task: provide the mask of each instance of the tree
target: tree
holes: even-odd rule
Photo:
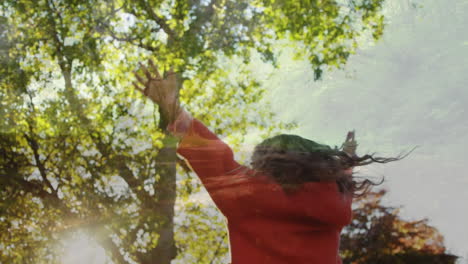
[[[341,244],[341,249],[343,257],[343,263],[365,264],[366,263],[409,263],[413,264],[422,263],[432,263],[445,264],[455,263],[457,257],[447,253],[443,241],[443,237],[436,228],[429,225],[427,219],[412,221],[407,221],[400,218],[398,209],[382,205],[381,200],[387,191],[381,190],[377,192],[370,192],[365,196],[358,198],[355,204],[356,208],[353,211],[353,219],[351,224],[346,227],[342,235]]]
[[[272,112],[258,104],[265,90],[244,65],[229,66],[220,62],[239,58],[246,64],[256,50],[264,60],[275,65],[277,52],[272,48],[276,40],[289,39],[297,45],[297,56],[307,56],[318,80],[326,66],[342,67],[351,53],[357,49],[359,35],[370,34],[377,40],[383,32],[384,21],[380,11],[383,0],[351,1],[341,4],[334,1],[166,1],[144,0],[123,1],[27,0],[16,1],[4,0],[0,5],[0,56],[2,67],[0,71],[0,97],[1,101],[0,140],[0,224],[5,231],[0,234],[0,261],[8,263],[52,263],[58,261],[60,240],[68,232],[86,232],[104,247],[115,263],[167,263],[176,258],[194,257],[197,263],[214,263],[217,257],[227,252],[221,217],[209,226],[203,219],[212,218],[208,209],[189,201],[190,195],[200,187],[191,174],[176,168],[175,141],[164,131],[169,120],[153,105],[147,104],[129,87],[138,62],[153,58],[160,65],[174,65],[178,74],[182,101],[195,117],[214,128],[216,133],[225,137],[236,148],[250,129],[257,129],[265,136],[295,126],[276,121]],[[176,206],[185,217],[184,221],[175,222]],[[206,243],[197,243],[197,236]]]

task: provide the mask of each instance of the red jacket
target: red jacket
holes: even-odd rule
[[[338,254],[341,229],[350,222],[352,214],[351,207],[352,197],[339,192],[336,183],[328,182],[307,182],[296,193],[286,195],[280,186],[265,175],[249,176],[253,171],[235,161],[230,147],[221,140],[198,120],[185,117],[185,128],[176,128],[171,124],[170,130],[178,133],[182,138],[178,146],[177,152],[184,157],[191,167],[199,177],[217,206],[227,219],[229,235],[232,264],[333,264],[342,263]]]

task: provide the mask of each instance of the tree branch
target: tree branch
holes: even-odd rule
[[[53,188],[53,187],[50,181],[48,180],[47,175],[47,170],[45,167],[44,163],[41,162],[39,152],[39,148],[40,148],[39,144],[35,138],[33,129],[32,124],[33,121],[31,117],[28,123],[28,125],[30,136],[29,136],[25,133],[23,134],[25,138],[33,152],[34,159],[36,164],[35,165],[39,170],[42,179],[47,186],[49,189],[50,187],[51,192],[56,195],[57,194],[57,190]],[[32,98],[31,94],[28,92],[28,93],[30,100],[30,104],[32,109],[31,112],[33,116],[35,112],[35,107]]]
[[[221,238],[220,242],[219,242],[217,247],[210,262],[210,264],[213,264],[215,259],[218,257],[219,251],[224,241],[225,236],[226,238],[227,233],[224,233],[223,237]]]
[[[39,147],[37,141],[32,137],[34,136],[29,137],[26,133],[24,136],[29,144],[33,152],[33,154],[36,164],[35,164],[39,171],[42,179],[47,186],[51,191],[54,194],[56,194],[57,190],[55,190],[50,182],[47,178],[47,170],[44,165],[40,160],[40,156],[38,151]]]
[[[187,35],[198,34],[201,29],[201,26],[212,19],[215,13],[215,5],[219,3],[220,0],[211,0],[210,4],[204,8],[202,9],[200,8],[196,14],[196,19],[192,22]],[[198,1],[199,5],[200,1]]]
[[[169,26],[166,22],[164,18],[159,17],[154,11],[153,9],[146,0],[139,0],[139,2],[141,6],[146,12],[150,19],[157,23],[160,27],[169,37],[169,38],[173,40],[177,38],[175,33]]]

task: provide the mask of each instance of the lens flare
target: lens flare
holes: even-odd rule
[[[106,254],[104,249],[95,241],[89,237],[85,234],[81,233],[82,234],[75,234],[71,237],[63,241],[64,247],[64,251],[61,259],[61,263],[66,264],[97,264],[112,263]]]

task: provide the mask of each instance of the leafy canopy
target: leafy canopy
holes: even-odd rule
[[[355,206],[352,223],[344,229],[341,240],[341,250],[343,257],[343,263],[356,263],[360,264],[381,263],[385,264],[396,263],[422,263],[426,264],[431,263],[445,263],[450,264],[455,263],[457,257],[447,253],[444,244],[444,239],[437,229],[428,224],[428,219],[409,221],[402,219],[399,214],[399,208],[390,207],[382,205],[382,198],[386,193],[385,189],[377,192],[371,192],[355,201]]]
[[[376,39],[383,33],[384,21],[380,11],[383,0],[340,1],[322,0],[307,1],[159,0],[85,0],[3,0],[0,5],[0,155],[0,225],[3,231],[0,235],[0,263],[59,263],[64,239],[69,233],[87,233],[103,247],[114,263],[169,263],[174,259],[187,263],[219,263],[227,251],[224,223],[218,212],[213,214],[213,206],[192,202],[193,194],[200,192],[200,184],[193,175],[176,166],[175,141],[165,133],[166,124],[156,106],[149,104],[129,88],[138,62],[153,58],[164,68],[174,64],[178,73],[182,103],[200,120],[211,127],[219,136],[225,136],[236,151],[249,131],[258,130],[264,138],[278,131],[292,128],[296,124],[285,124],[276,120],[274,114],[259,103],[266,90],[246,66],[255,52],[261,54],[263,60],[276,66],[278,53],[274,46],[281,40],[291,41],[297,56],[308,58],[315,73],[315,79],[320,79],[325,66],[341,67],[358,46],[358,38],[368,35]]]

